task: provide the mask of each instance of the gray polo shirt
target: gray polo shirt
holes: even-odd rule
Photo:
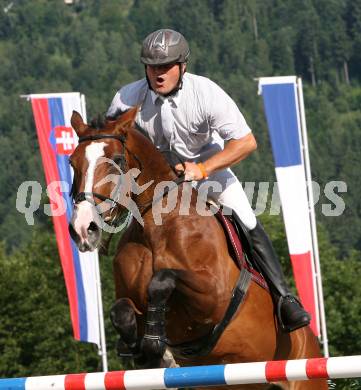
[[[116,94],[107,113],[108,116],[113,116],[134,106],[139,105],[140,109],[136,119],[137,124],[142,128],[157,148],[161,151],[171,150],[183,161],[203,161],[224,148],[224,140],[239,139],[247,135],[251,130],[235,103],[218,85],[207,78],[186,72],[183,77],[183,87],[173,97],[168,97],[174,121],[173,136],[169,142],[163,134],[161,118],[161,110],[162,100],[149,88],[145,78],[122,87]]]

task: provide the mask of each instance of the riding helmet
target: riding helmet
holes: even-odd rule
[[[190,54],[189,44],[182,34],[170,29],[160,29],[148,35],[143,42],[141,52],[141,62],[146,65],[164,65],[172,63],[182,63],[187,62]]]

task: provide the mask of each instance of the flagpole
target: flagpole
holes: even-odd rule
[[[102,301],[101,279],[100,277],[99,258],[97,250],[96,257],[96,265],[95,263],[96,271],[95,275],[96,279],[97,294],[98,312],[99,328],[100,338],[100,343],[98,346],[98,353],[102,360],[103,373],[108,371],[107,352],[105,334],[104,317]],[[84,122],[87,123],[86,106],[85,95],[81,94],[80,96],[82,115]]]
[[[98,306],[99,314],[98,312],[99,318],[100,341],[100,345],[98,347],[98,353],[101,357],[102,361],[103,372],[107,372],[108,370],[107,352],[106,347],[105,331],[104,322],[103,307],[102,302],[101,285],[99,265],[99,258],[100,257],[96,256],[96,274],[97,294]]]
[[[94,255],[95,263],[95,289],[97,305],[98,334],[97,336],[98,354],[102,359],[102,363],[103,371],[106,372],[108,371],[107,353],[105,336],[104,321],[102,301],[101,287],[101,283],[99,265],[99,259],[97,251]],[[83,117],[86,123],[86,108],[85,95],[78,93],[80,100],[80,110]],[[35,94],[39,98],[47,98],[52,97],[60,95],[56,93],[44,93],[42,94]],[[23,94],[19,97],[29,100],[35,95],[29,94]],[[62,95],[75,94],[72,92],[70,93],[62,93]]]
[[[297,87],[299,100],[300,118],[304,152],[305,172],[308,192],[309,208],[311,228],[313,256],[316,273],[315,275],[316,279],[318,308],[319,310],[324,357],[329,357],[329,353],[327,333],[325,310],[324,305],[324,301],[322,281],[319,252],[316,221],[314,207],[314,203],[311,174],[309,154],[307,131],[304,105],[302,81],[302,78],[297,78]]]

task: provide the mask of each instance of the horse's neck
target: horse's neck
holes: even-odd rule
[[[147,167],[142,167],[142,171],[140,177],[139,184],[142,185],[152,183],[148,188],[154,192],[156,186],[163,182],[168,181],[174,181],[176,175],[168,164],[164,164],[164,160],[157,161],[152,159],[147,162]]]
[[[154,145],[149,142],[147,142],[142,145],[141,150],[142,155],[146,157],[141,160],[142,162],[141,172],[138,178],[137,182],[140,187],[144,186],[145,190],[138,195],[135,200],[138,205],[139,206],[151,203],[154,198],[156,188],[163,182],[176,180],[176,175],[167,162],[163,155],[156,149]]]

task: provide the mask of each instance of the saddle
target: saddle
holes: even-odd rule
[[[232,216],[224,215],[220,209],[215,215],[222,226],[226,236],[229,250],[230,253],[234,262],[239,269],[246,269],[251,275],[251,279],[263,288],[269,291],[268,285],[263,276],[257,268],[255,264],[252,263],[252,258],[251,254],[253,248],[251,239],[246,228],[238,218],[237,220]]]

